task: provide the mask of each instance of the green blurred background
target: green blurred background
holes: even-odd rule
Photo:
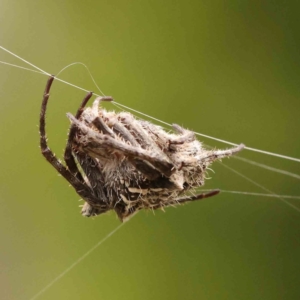
[[[133,1],[29,1],[2,0],[0,4],[0,44],[54,75],[71,62],[81,61],[87,64],[104,93],[113,96],[119,102],[170,123],[174,122],[199,132],[237,143],[242,142],[249,146],[300,158],[299,126],[300,98],[300,50],[299,1]],[[217,197],[164,212],[141,212],[112,237],[37,299],[252,299],[300,299],[300,238],[300,200],[289,200],[299,211],[274,198],[223,193]],[[113,212],[90,220],[80,216],[78,196],[42,157],[39,151],[38,121],[41,99],[47,77],[0,64],[0,135],[1,139],[0,156],[0,229],[1,233],[0,262],[0,299],[30,299],[83,254],[120,223]],[[52,89],[48,120],[49,143],[58,156],[62,155],[69,123],[64,113],[75,111],[85,93],[56,81]],[[279,194],[300,195],[299,183],[297,179],[267,171],[234,159],[227,160],[223,163]],[[266,192],[219,164],[215,163],[206,187],[251,192]],[[299,163],[247,151],[243,151],[240,156],[299,174]],[[62,73],[61,78],[90,90],[97,90],[83,66],[73,66]],[[0,51],[0,60],[25,65],[5,52]],[[201,138],[207,145],[226,148],[224,144]],[[111,105],[106,105],[107,109],[116,109]]]

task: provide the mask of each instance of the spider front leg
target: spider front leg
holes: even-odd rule
[[[52,150],[48,147],[46,133],[46,124],[45,120],[47,107],[49,96],[50,89],[54,79],[54,76],[50,76],[48,80],[45,89],[42,102],[40,116],[40,123],[39,127],[40,135],[40,143],[41,153],[54,168],[72,185],[78,194],[93,206],[99,206],[99,201],[92,195],[91,191],[88,186],[84,184],[61,163],[56,157]]]
[[[66,169],[56,157],[55,155],[48,146],[47,141],[45,126],[46,126],[45,122],[45,118],[46,112],[49,96],[50,89],[54,79],[54,76],[50,76],[48,80],[46,86],[41,107],[40,118],[40,124],[39,128],[40,134],[40,146],[42,154],[53,167],[64,177],[73,185],[77,185],[77,179],[73,177],[69,170]]]
[[[77,128],[75,126],[71,125],[67,142],[64,154],[64,159],[68,168],[69,169],[71,173],[75,175],[79,181],[84,182],[84,180],[76,164],[75,159],[72,152],[72,142],[75,136]],[[82,102],[76,113],[75,118],[79,119],[82,114],[87,103],[94,93],[90,92],[89,92],[85,97]]]

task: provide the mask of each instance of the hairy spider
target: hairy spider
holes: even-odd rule
[[[88,101],[92,96],[92,92],[88,93],[83,100],[75,116],[68,113],[67,115],[71,122],[67,143],[64,154],[65,166],[58,160],[47,144],[45,125],[45,118],[50,88],[55,76],[50,76],[47,82],[42,103],[40,117],[40,145],[42,154],[55,169],[70,183],[85,202],[81,212],[85,216],[94,216],[114,209],[121,221],[126,220],[136,212],[142,209],[157,209],[202,199],[218,194],[220,190],[214,190],[210,192],[196,195],[191,193],[192,189],[204,185],[206,169],[213,161],[232,155],[240,151],[244,146],[243,144],[227,150],[205,150],[199,141],[195,139],[194,133],[174,124],[172,129],[177,133],[168,133],[158,126],[146,121],[136,119],[129,113],[125,112],[117,113],[99,108],[100,101],[112,101],[112,97],[97,97],[91,108],[85,108]]]

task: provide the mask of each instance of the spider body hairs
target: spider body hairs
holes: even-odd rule
[[[117,113],[99,108],[100,101],[113,101],[112,97],[98,97],[91,107],[84,107],[92,96],[92,92],[88,93],[83,100],[75,115],[68,113],[67,115],[71,122],[67,143],[64,154],[65,165],[60,162],[48,146],[45,127],[45,119],[50,89],[55,76],[50,76],[47,82],[43,98],[40,115],[40,145],[42,154],[63,177],[70,183],[85,202],[82,209],[82,214],[87,217],[101,214],[113,209],[121,221],[127,220],[135,213],[142,209],[157,209],[202,199],[218,194],[220,190],[212,190],[211,192],[195,195],[191,193],[193,189],[204,185],[206,170],[210,164],[216,160],[233,155],[243,149],[243,144],[227,150],[205,150],[199,141],[195,139],[194,133],[174,124],[173,129],[174,133],[168,133],[162,128],[149,122],[137,119],[129,113],[125,112]]]

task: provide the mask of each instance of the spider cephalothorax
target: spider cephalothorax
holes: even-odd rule
[[[240,151],[245,146],[241,145],[227,150],[205,150],[199,141],[195,139],[194,133],[174,124],[173,129],[175,133],[168,133],[158,126],[146,121],[136,119],[129,113],[125,112],[117,113],[101,109],[99,105],[101,101],[112,101],[112,97],[97,97],[92,107],[84,108],[92,95],[91,91],[84,99],[75,116],[67,114],[72,124],[70,130],[64,156],[66,167],[56,158],[52,151],[48,148],[45,129],[45,117],[50,88],[54,78],[52,75],[48,80],[44,94],[41,111],[40,122],[41,151],[46,158],[70,183],[85,202],[81,212],[85,216],[94,216],[114,209],[122,222],[141,209],[157,209],[205,198],[218,194],[220,190],[214,190],[206,194],[192,195],[191,190],[203,185],[207,168],[212,162]]]

